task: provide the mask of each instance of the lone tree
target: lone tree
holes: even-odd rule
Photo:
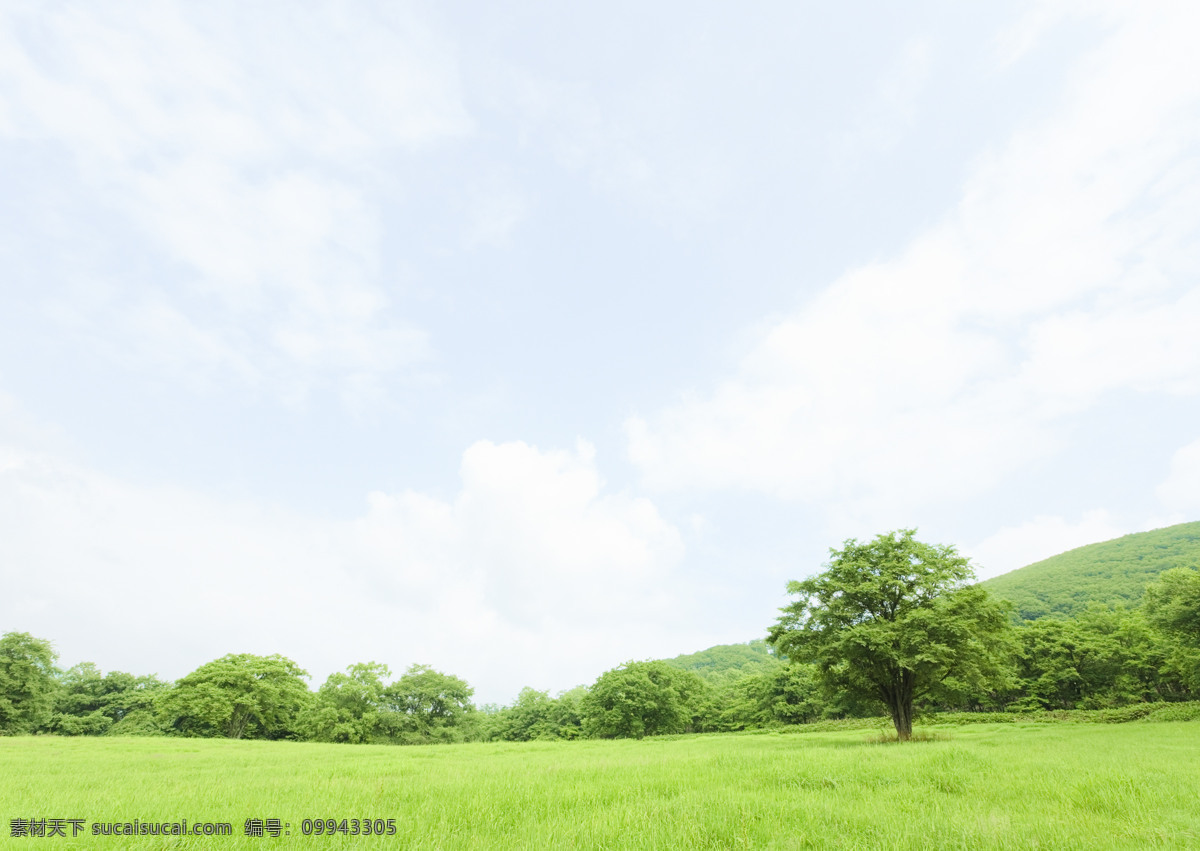
[[[814,663],[826,688],[856,698],[878,700],[887,708],[901,742],[911,738],[914,701],[967,689],[981,689],[999,677],[1009,629],[1006,607],[990,599],[986,591],[974,583],[971,564],[951,546],[930,545],[914,540],[915,529],[881,534],[867,544],[848,539],[841,550],[833,550],[825,572],[802,582],[789,582],[788,592],[801,598],[782,610],[783,614],[769,632],[768,641],[793,661]]]

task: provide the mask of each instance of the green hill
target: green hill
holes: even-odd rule
[[[1192,522],[1151,531],[1127,535],[1113,540],[1080,547],[980,583],[996,596],[1013,602],[1016,616],[1026,620],[1056,614],[1074,616],[1093,602],[1117,606],[1134,606],[1140,602],[1145,587],[1165,570],[1176,567],[1200,568],[1200,522]]]
[[[770,650],[765,641],[758,639],[742,644],[718,645],[696,653],[682,655],[663,661],[672,666],[693,672],[714,685],[722,685],[748,674],[762,673],[773,669],[782,663]]]

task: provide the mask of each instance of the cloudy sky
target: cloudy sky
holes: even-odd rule
[[[352,662],[425,663],[468,679],[481,702],[510,702],[522,686],[564,690],[630,658],[663,657],[762,636],[786,600],[785,582],[815,572],[841,540],[916,525],[923,540],[957,545],[987,577],[1088,542],[1200,517],[1200,5],[1179,2],[839,3],[332,3],[8,2],[0,7],[0,625],[53,640],[62,661],[175,678],[226,652],[284,653],[312,672],[314,686]]]

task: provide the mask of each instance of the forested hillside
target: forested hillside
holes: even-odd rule
[[[732,682],[745,675],[768,673],[783,664],[772,652],[764,640],[758,639],[745,643],[714,646],[700,652],[682,655],[663,661],[670,666],[693,672],[711,684],[722,685]]]
[[[1080,547],[981,583],[991,593],[1014,604],[1016,616],[1025,621],[1056,614],[1074,618],[1093,603],[1122,607],[1139,605],[1146,586],[1166,570],[1177,567],[1200,568],[1200,522],[1191,522]]]

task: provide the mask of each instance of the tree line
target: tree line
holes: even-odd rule
[[[911,734],[914,713],[934,711],[1024,711],[1110,708],[1145,702],[1194,700],[1200,697],[1200,571],[1184,568],[1169,569],[1147,588],[1142,604],[1127,609],[1093,604],[1079,615],[1013,623],[1008,606],[974,583],[971,565],[953,549],[917,542],[913,530],[901,530],[834,549],[824,572],[787,589],[797,596],[767,633],[773,655],[740,675],[713,669],[705,676],[664,661],[630,661],[603,673],[595,682],[556,695],[525,687],[510,706],[474,705],[472,687],[460,677],[415,664],[394,680],[387,665],[366,661],[329,676],[315,692],[307,686],[308,673],[287,657],[231,654],[203,665],[174,683],[117,671],[104,673],[89,661],[61,671],[50,642],[12,631],[0,638],[0,734],[161,735],[405,744],[475,741],[634,737],[693,732],[718,732],[800,724],[822,719],[888,715],[902,740]]]

